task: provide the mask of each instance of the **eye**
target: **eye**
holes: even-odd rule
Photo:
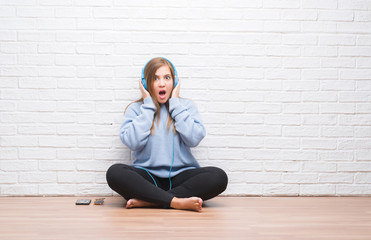
[[[154,79],[154,80],[158,80],[159,79],[156,75]]]
[[[166,76],[166,80],[170,80],[171,78],[171,76]]]

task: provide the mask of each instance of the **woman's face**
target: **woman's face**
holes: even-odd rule
[[[172,76],[170,70],[168,66],[164,65],[157,69],[153,83],[153,93],[158,103],[162,104],[167,102],[171,95],[173,87],[173,81]]]

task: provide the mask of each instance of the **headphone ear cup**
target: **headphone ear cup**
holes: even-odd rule
[[[142,84],[145,89],[148,90],[147,88],[146,81],[146,80],[143,76],[142,78]]]
[[[147,91],[148,89],[147,90],[146,80],[144,74],[145,68],[147,64],[142,68],[141,78],[142,82],[142,84]]]

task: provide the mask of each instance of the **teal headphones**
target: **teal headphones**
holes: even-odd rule
[[[161,57],[161,58],[170,63],[174,71],[175,78],[174,81],[174,88],[178,83],[178,76],[177,71],[175,67],[170,60],[167,59],[163,57]],[[145,77],[144,75],[145,69],[147,65],[152,59],[148,61],[144,66],[142,70],[141,78],[142,82],[142,83],[145,89],[148,90]]]

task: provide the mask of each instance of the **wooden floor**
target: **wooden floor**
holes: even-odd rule
[[[125,209],[123,206],[125,202],[121,197],[110,197],[105,199],[104,205],[75,206],[76,197],[0,197],[0,239],[8,240],[19,239],[35,239],[39,240],[50,239],[77,240],[144,239],[271,239],[321,239],[342,240],[371,239],[371,198],[367,197],[273,197],[267,198],[243,197],[220,197],[207,201],[201,213],[168,209]]]

